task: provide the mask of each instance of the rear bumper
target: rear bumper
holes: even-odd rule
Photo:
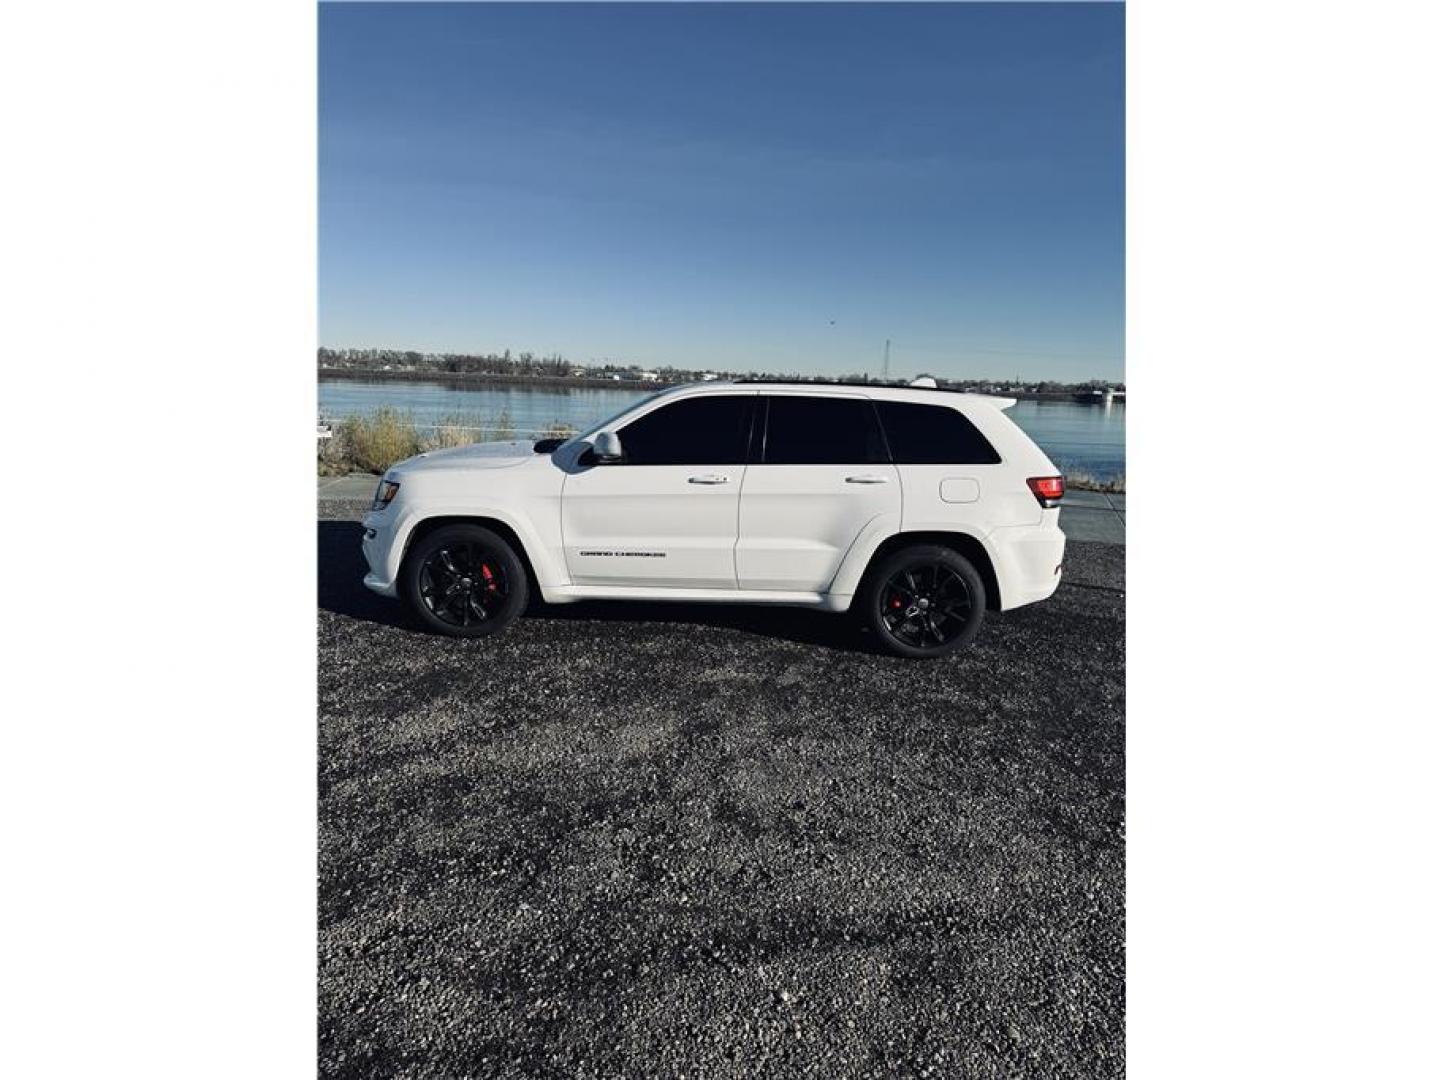
[[[1052,512],[1050,521],[1041,526],[1004,527],[996,530],[987,538],[998,584],[1001,610],[1008,610],[1049,598],[1060,584],[1066,537],[1056,524],[1057,512]]]

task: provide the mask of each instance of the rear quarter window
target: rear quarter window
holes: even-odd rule
[[[964,414],[947,406],[893,401],[876,401],[876,405],[886,435],[893,460],[897,464],[952,464],[975,465],[997,464],[1002,460],[992,445]]]

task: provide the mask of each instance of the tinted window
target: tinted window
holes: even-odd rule
[[[745,463],[754,396],[728,395],[686,399],[657,409],[618,430],[627,465],[720,465]]]
[[[768,421],[763,457],[763,464],[858,464],[883,463],[888,460],[872,402],[859,398],[775,396],[769,398]]]
[[[997,464],[1001,459],[990,443],[961,412],[944,406],[878,400],[877,406],[887,437],[893,460],[899,464]]]

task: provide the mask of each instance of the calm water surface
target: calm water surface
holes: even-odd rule
[[[493,424],[504,411],[519,435],[535,434],[558,422],[580,429],[617,412],[644,395],[634,390],[551,388],[511,386],[460,388],[441,383],[328,380],[318,383],[320,413],[331,419],[371,412],[384,405],[410,412],[420,426],[446,421],[483,425]],[[1125,405],[1082,405],[1067,401],[1022,401],[1007,411],[1011,419],[1026,431],[1064,472],[1075,475],[1085,473],[1099,481],[1120,480],[1125,476]]]

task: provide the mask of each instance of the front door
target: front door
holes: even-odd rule
[[[901,520],[901,494],[898,470],[890,461],[872,402],[859,396],[774,393],[763,396],[758,420],[766,419],[759,460],[748,467],[742,491],[736,561],[739,588],[747,589],[825,592],[848,551],[862,531],[881,517],[896,531]]]
[[[624,456],[622,462],[592,465],[566,477],[562,495],[562,533],[568,569],[573,584],[736,589],[735,551],[740,497],[756,393],[729,393],[665,401],[617,429]]]

